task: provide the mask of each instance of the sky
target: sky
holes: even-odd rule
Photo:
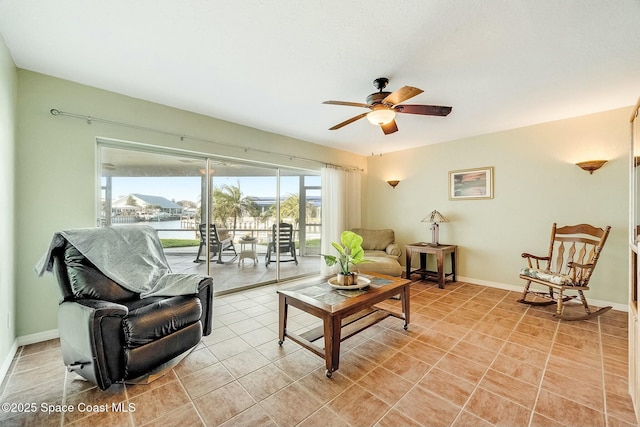
[[[200,177],[113,177],[112,182],[112,188],[113,200],[134,193],[157,196],[161,196],[176,202],[183,200],[187,200],[198,203],[200,196]],[[276,197],[276,177],[214,177],[213,184],[218,187],[224,185],[235,186],[239,185],[244,196],[268,197]],[[281,180],[281,196],[299,193],[299,184],[298,177],[283,176]],[[305,178],[311,181],[309,185],[320,185],[320,176],[313,176]]]

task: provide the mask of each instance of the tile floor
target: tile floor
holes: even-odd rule
[[[558,321],[550,317],[553,309],[528,307],[515,302],[519,295],[512,292],[459,282],[450,284],[443,290],[428,282],[415,282],[411,290],[412,317],[409,332],[402,329],[402,320],[391,317],[343,342],[340,366],[331,379],[325,378],[323,360],[288,340],[281,348],[277,343],[277,285],[226,295],[215,298],[215,329],[191,354],[165,376],[147,385],[117,385],[104,392],[64,370],[57,340],[20,347],[2,387],[2,403],[36,403],[36,413],[0,413],[0,425],[79,426],[371,426],[628,426],[636,423],[627,383],[627,313],[611,311],[592,321],[570,322]],[[317,325],[316,318],[291,308],[289,327],[301,331]],[[75,412],[46,414],[47,405],[69,405]]]

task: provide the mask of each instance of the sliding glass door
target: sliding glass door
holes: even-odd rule
[[[217,293],[306,275],[319,274],[320,198],[319,171],[285,169],[220,159],[198,154],[115,143],[101,142],[99,146],[101,190],[99,204],[99,226],[123,226],[127,224],[142,223],[157,229],[173,272],[201,273],[213,276]],[[292,244],[288,246],[278,240],[281,223],[292,225]],[[207,230],[215,230],[218,243],[206,245],[207,237]],[[204,236],[200,231],[201,223]]]

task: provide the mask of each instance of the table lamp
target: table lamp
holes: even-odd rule
[[[440,213],[436,210],[434,210],[424,218],[421,222],[431,223],[432,239],[431,246],[438,246],[439,244],[438,240],[439,236],[439,227],[438,223],[445,222],[449,221]]]

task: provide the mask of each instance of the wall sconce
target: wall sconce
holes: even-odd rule
[[[388,184],[395,189],[395,188],[399,183],[401,181],[397,180],[391,180],[387,181]]]
[[[591,175],[596,170],[597,170],[603,166],[607,161],[608,160],[590,160],[592,161],[588,161],[576,163],[576,165],[583,169],[583,170],[588,171]]]

